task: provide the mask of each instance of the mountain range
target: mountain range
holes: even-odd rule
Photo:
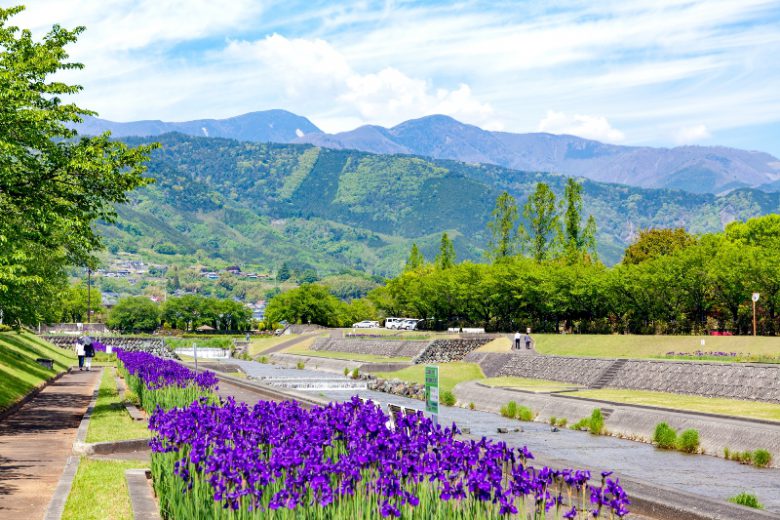
[[[111,252],[139,253],[155,262],[191,264],[195,262],[251,265],[265,271],[275,271],[284,262],[296,263],[298,269],[316,268],[321,274],[358,270],[383,276],[396,274],[402,269],[412,243],[416,243],[430,261],[435,257],[442,231],[453,237],[458,258],[481,261],[489,238],[486,226],[498,195],[506,189],[522,206],[539,181],[547,183],[560,198],[567,178],[553,173],[520,171],[497,166],[400,154],[379,154],[319,147],[307,144],[250,143],[230,139],[185,136],[178,132],[147,138],[129,137],[122,140],[134,145],[155,140],[163,145],[151,155],[148,173],[157,182],[132,193],[133,201],[118,208],[119,218],[115,224],[102,223],[99,230]],[[583,180],[583,210],[597,219],[599,254],[606,263],[618,262],[625,247],[643,227],[684,227],[696,233],[720,231],[727,222],[780,211],[780,194],[744,188],[721,195],[688,193],[676,190],[650,189]]]
[[[331,134],[325,133],[307,119],[283,110],[270,110],[250,113],[226,119],[209,119],[175,123],[148,121],[118,123],[96,118],[87,118],[78,130],[85,134],[95,134],[109,130],[115,137],[154,136],[170,132],[180,132],[191,136],[222,137],[251,142],[306,143],[326,148],[364,151],[377,154],[401,154],[501,166],[514,170],[556,173],[604,182],[649,188],[677,189],[697,193],[722,193],[746,187],[772,191],[780,191],[780,160],[767,153],[716,146],[687,146],[664,148],[612,145],[573,136],[542,133],[515,133],[487,131],[475,126],[462,123],[448,116],[435,115],[407,121],[391,128],[369,125],[346,132]]]

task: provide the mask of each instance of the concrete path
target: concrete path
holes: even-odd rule
[[[45,389],[17,412],[0,423],[0,518],[24,518],[33,519],[42,518],[51,499],[69,456],[82,417],[85,413],[99,379],[100,371],[84,372],[77,371],[65,375]]]
[[[455,422],[461,427],[470,427],[472,435],[496,438],[516,446],[526,446],[546,461],[552,461],[558,466],[590,468],[595,471],[614,470],[618,476],[640,481],[663,488],[670,488],[723,501],[743,491],[755,493],[768,511],[780,512],[780,469],[760,469],[713,457],[658,450],[648,444],[564,429],[553,434],[547,424],[509,420],[492,413],[455,408],[441,407],[441,424]],[[349,399],[355,393],[383,404],[392,403],[418,409],[423,409],[423,402],[379,392],[369,391],[317,390],[311,395],[337,401]],[[279,368],[275,366],[251,362],[237,362],[248,375],[259,378],[290,377],[322,377],[333,378],[331,374],[308,369],[300,370]],[[497,427],[521,427],[524,431],[516,433],[497,434]]]

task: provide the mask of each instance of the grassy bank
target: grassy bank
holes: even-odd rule
[[[685,353],[692,353],[698,350],[707,351],[736,352],[746,355],[765,356],[780,356],[780,337],[728,336],[655,336],[621,335],[533,334],[536,349],[539,353],[552,355],[611,358],[621,357],[634,358],[664,358],[668,352]],[[500,338],[483,346],[479,351],[490,352],[510,352],[512,344],[508,338]],[[705,346],[701,345],[701,339],[705,339]],[[731,361],[727,358],[720,358],[724,361]]]
[[[439,364],[439,382],[441,391],[452,391],[457,384],[466,381],[478,379],[484,379],[484,374],[478,364],[474,363],[455,362],[453,363]],[[404,381],[422,384],[424,380],[425,365],[415,365],[398,371],[392,372],[381,372],[373,373],[374,376],[390,379],[396,378]]]
[[[96,404],[90,419],[86,442],[103,442],[145,438],[150,437],[146,421],[134,421],[129,415],[119,397],[116,384],[114,367],[106,367],[103,372]]]
[[[148,463],[132,461],[93,460],[82,458],[69,495],[62,518],[64,520],[133,520],[127,485],[124,473],[126,469],[143,468],[148,467]]]
[[[653,406],[683,410],[765,420],[780,421],[780,405],[754,401],[748,401],[719,398],[714,398],[649,391],[612,389],[597,389],[574,392],[570,395],[620,403]]]
[[[74,353],[55,346],[29,333],[4,332],[0,334],[0,394],[0,411],[12,405],[41,383],[71,366],[77,361]],[[45,358],[54,360],[54,368],[50,370],[41,366],[36,362],[36,358]]]

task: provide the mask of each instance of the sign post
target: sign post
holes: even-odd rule
[[[757,329],[756,324],[756,304],[759,299],[761,293],[755,292],[752,295],[752,299],[753,321],[753,333],[754,337],[757,335],[756,330]]]
[[[434,424],[438,424],[439,401],[439,371],[438,366],[425,366],[425,389],[426,411],[432,414],[432,417]]]

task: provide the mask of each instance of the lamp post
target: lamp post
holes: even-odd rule
[[[752,299],[753,321],[753,334],[754,338],[757,334],[756,313],[756,304],[759,299],[761,293],[755,292],[752,295]]]

